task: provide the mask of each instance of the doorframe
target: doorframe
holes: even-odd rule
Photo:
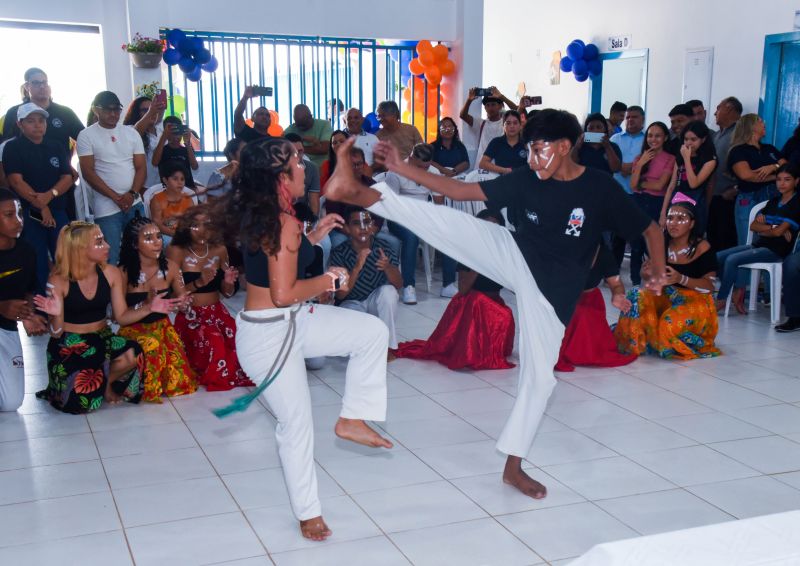
[[[639,57],[644,57],[644,64],[642,80],[642,105],[646,112],[648,72],[649,64],[649,48],[640,49],[599,53],[599,59],[603,62],[607,60],[623,59]],[[591,77],[589,93],[591,113],[603,112],[601,106],[603,73],[601,72],[599,76]]]
[[[777,117],[777,100],[782,50],[784,44],[800,42],[800,31],[766,35],[765,38],[760,95],[759,96],[758,114],[764,121],[766,128],[765,138],[771,145],[775,143],[775,128]]]

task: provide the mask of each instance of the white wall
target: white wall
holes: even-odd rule
[[[512,17],[506,9],[507,3],[501,0],[485,0],[483,61],[485,82],[497,86],[505,93],[515,93],[518,81],[526,81],[528,94],[542,94],[544,106],[563,108],[576,113],[581,120],[589,109],[589,83],[577,83],[571,74],[562,73],[560,86],[550,86],[547,73],[552,51],[563,50],[574,37],[595,43],[605,52],[608,35],[632,34],[632,49],[650,48],[646,110],[648,122],[667,119],[668,110],[682,99],[684,51],[692,47],[715,47],[711,97],[712,107],[725,96],[735,95],[742,101],[746,112],[757,112],[765,35],[792,31],[795,10],[800,8],[800,0],[679,0],[648,2],[637,0],[616,0],[612,3],[593,0],[545,1],[528,1],[521,7],[528,17]]]

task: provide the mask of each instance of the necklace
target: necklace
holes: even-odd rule
[[[191,246],[192,245],[188,246],[189,251],[195,256],[200,259],[203,259],[207,257],[209,253],[209,245],[210,244],[206,243],[206,250],[204,255],[201,255],[194,251]]]
[[[677,250],[668,249],[668,258],[673,261],[675,261],[679,258],[677,256],[686,255],[690,252],[692,248],[691,246],[687,246],[687,247]]]

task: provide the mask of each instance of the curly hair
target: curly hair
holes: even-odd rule
[[[125,227],[123,232],[119,257],[118,266],[126,272],[129,285],[137,286],[141,272],[141,261],[138,247],[139,235],[142,229],[146,226],[155,224],[151,219],[137,214]],[[168,269],[168,264],[163,246],[158,258],[158,270],[166,276]]]
[[[282,138],[268,138],[255,142],[249,143],[242,148],[238,178],[234,179],[233,188],[227,195],[214,203],[214,210],[211,216],[215,232],[223,237],[225,241],[236,241],[237,238],[252,251],[261,246],[265,246],[269,254],[276,254],[280,248],[280,238],[281,228],[280,215],[282,211],[279,197],[280,175],[286,173],[291,179],[294,173],[289,166],[290,159],[297,153],[294,145]]]
[[[192,244],[191,228],[197,221],[198,217],[205,215],[211,220],[212,214],[209,205],[203,204],[191,207],[178,217],[177,223],[174,235],[171,242],[172,245],[186,249]],[[210,230],[207,240],[208,244],[212,246],[218,245],[223,241],[217,230]]]

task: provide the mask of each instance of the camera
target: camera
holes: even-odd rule
[[[253,86],[253,92],[254,96],[273,96],[273,88],[271,87],[257,86]]]
[[[537,105],[542,105],[542,96],[522,96],[521,102],[523,107],[527,107]]]
[[[589,143],[601,143],[606,134],[599,132],[585,132],[583,135],[584,142]]]
[[[490,88],[485,88],[475,87],[475,92],[476,96],[480,97],[491,96],[492,94],[492,89]]]

